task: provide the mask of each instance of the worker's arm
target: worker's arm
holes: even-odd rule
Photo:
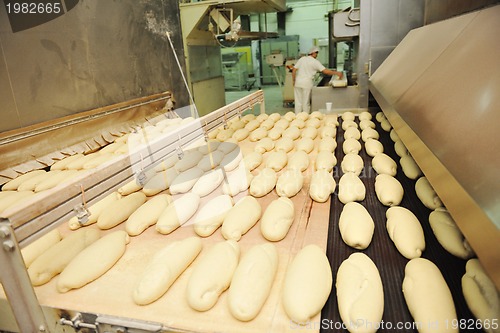
[[[336,75],[340,78],[338,79],[342,79],[343,75],[343,73],[338,71],[327,69],[325,68],[322,72],[322,74],[330,76],[332,76]]]
[[[298,68],[294,67],[292,69],[292,80],[294,86],[295,84],[295,82],[297,69]]]

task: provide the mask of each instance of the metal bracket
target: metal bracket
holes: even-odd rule
[[[94,324],[85,323],[83,320],[82,315],[81,313],[77,313],[74,317],[69,320],[64,318],[59,319],[59,324],[69,326],[77,329],[84,328],[89,328],[94,330],[98,327]]]
[[[129,319],[107,316],[98,316],[96,320],[97,333],[140,333],[163,332],[163,325],[156,323],[150,322],[140,321]]]

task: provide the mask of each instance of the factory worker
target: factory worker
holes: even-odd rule
[[[319,72],[328,76],[338,75],[341,80],[343,73],[325,68],[316,58],[320,50],[314,45],[310,50],[307,56],[300,58],[295,65],[292,71],[292,76],[294,88],[295,108],[295,112],[296,114],[303,111],[310,113],[310,98],[313,85],[313,81],[315,74]]]

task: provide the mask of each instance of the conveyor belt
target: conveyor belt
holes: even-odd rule
[[[362,251],[372,259],[378,268],[382,280],[384,292],[384,314],[382,319],[385,324],[377,332],[413,332],[417,333],[417,329],[407,328],[414,322],[406,305],[402,291],[402,283],[404,276],[404,269],[408,260],[399,253],[387,234],[385,213],[388,207],[381,205],[376,196],[374,186],[376,173],[371,166],[371,158],[364,149],[364,142],[360,139],[362,149],[359,154],[363,158],[365,167],[360,177],[366,188],[366,198],[360,203],[370,212],[375,224],[374,236],[370,245],[366,250]],[[424,231],[426,242],[426,247],[422,257],[429,259],[439,267],[452,293],[457,313],[458,320],[465,324],[470,325],[471,329],[461,329],[460,332],[477,332],[481,330],[474,329],[476,322],[465,302],[462,292],[461,279],[465,271],[466,260],[460,259],[448,253],[437,241],[428,222],[428,217],[431,211],[424,206],[415,194],[415,180],[410,179],[405,176],[399,164],[399,158],[394,149],[394,143],[390,138],[389,133],[384,131],[374,117],[372,121],[376,124],[380,137],[379,141],[383,144],[385,153],[395,160],[398,164],[398,171],[396,177],[403,186],[405,193],[400,206],[410,209],[420,221]],[[336,273],[341,263],[353,253],[359,251],[346,245],[342,240],[338,226],[340,214],[344,205],[338,199],[338,186],[332,197],[330,211],[330,220],[327,249],[327,254],[331,263],[334,283],[331,295],[322,312],[321,332],[349,332],[338,328],[342,321],[339,314],[335,288]],[[339,116],[340,125],[338,126],[336,155],[338,162],[334,170],[334,177],[338,184],[339,180],[342,175],[340,164],[344,155],[342,147],[344,140],[342,126],[342,120]],[[397,329],[398,322],[403,324],[406,328]],[[359,124],[359,119],[354,120]]]

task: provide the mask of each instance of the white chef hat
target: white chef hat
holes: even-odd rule
[[[318,52],[319,52],[319,48],[316,46],[312,46],[314,47],[311,47],[308,54],[312,54]]]

